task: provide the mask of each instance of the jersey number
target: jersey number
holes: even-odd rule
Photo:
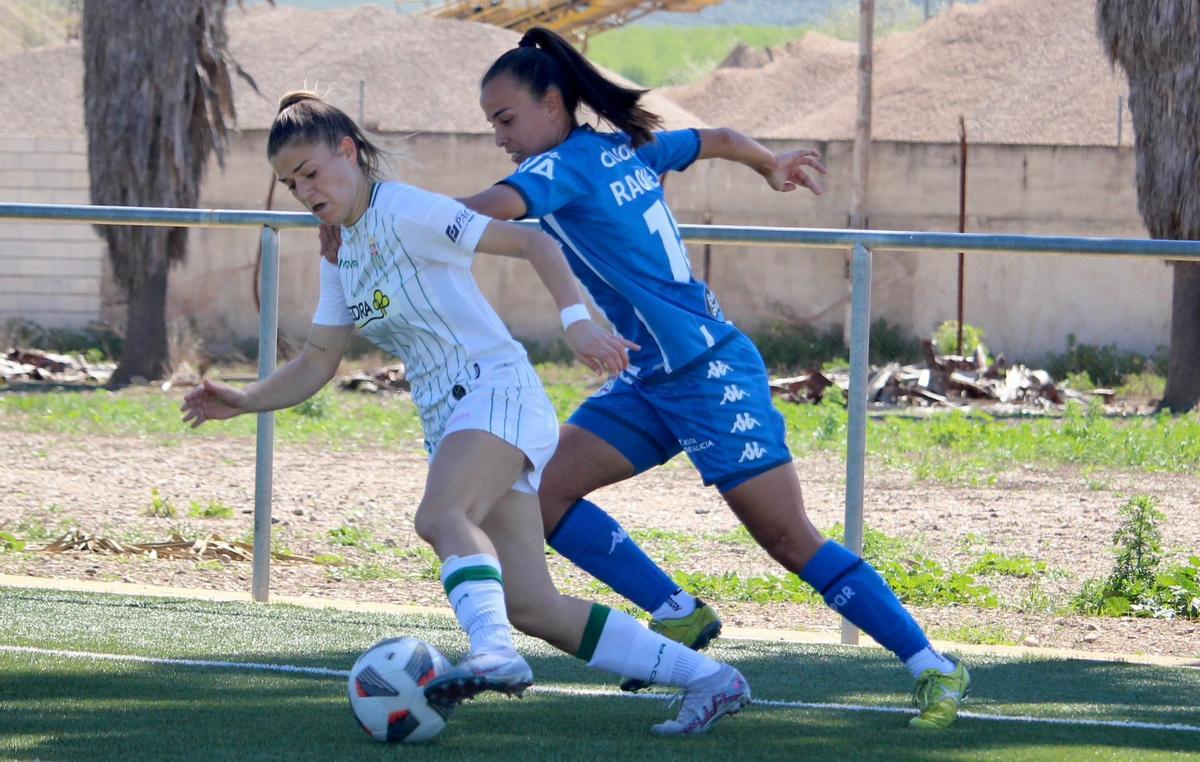
[[[643,215],[651,234],[657,234],[662,242],[669,262],[672,275],[674,280],[680,282],[688,282],[691,278],[690,264],[675,221],[672,215],[663,202],[659,199]]]

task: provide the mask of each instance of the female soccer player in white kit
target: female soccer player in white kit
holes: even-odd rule
[[[184,420],[192,424],[292,406],[312,396],[332,378],[355,326],[375,345],[404,359],[431,461],[424,495],[416,514],[415,529],[442,558],[442,582],[459,622],[470,638],[470,655],[425,688],[432,702],[456,703],[487,689],[519,694],[533,682],[530,667],[515,650],[508,622],[602,670],[683,688],[684,700],[678,718],[653,726],[657,734],[688,734],[706,731],[718,719],[750,703],[750,689],[740,673],[645,628],[625,613],[558,594],[546,568],[537,493],[541,474],[557,443],[557,417],[521,345],[513,339],[479,290],[468,269],[477,250],[529,260],[561,309],[567,342],[584,363],[597,370],[617,372],[628,366],[626,350],[637,346],[600,329],[588,318],[579,289],[557,244],[545,234],[473,213],[456,201],[403,184],[378,181],[379,151],[347,115],[307,91],[284,95],[268,139],[268,158],[278,179],[323,223],[341,225],[342,243],[336,265],[321,259],[321,295],[309,337],[300,355],[267,378],[240,389],[208,381],[184,397]]]

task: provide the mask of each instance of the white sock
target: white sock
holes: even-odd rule
[[[675,591],[663,604],[650,613],[653,618],[660,621],[682,618],[690,615],[695,611],[697,603],[696,598],[680,588]]]
[[[953,662],[934,650],[930,647],[926,647],[905,661],[905,665],[915,679],[920,677],[923,672],[929,669],[935,669],[944,674],[952,674],[957,667]]]
[[[465,557],[449,556],[443,564],[441,578],[448,597],[460,625],[470,638],[472,654],[484,651],[515,651],[506,610],[499,561],[485,553]]]
[[[713,674],[719,669],[719,664],[707,657],[648,629],[632,617],[622,612],[597,606],[592,610],[607,609],[607,617],[587,665],[622,676],[680,687],[695,679]],[[590,636],[585,631],[585,642]]]

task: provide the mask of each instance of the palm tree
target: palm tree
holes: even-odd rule
[[[124,0],[118,3],[90,0],[82,5],[82,38],[85,69],[84,84],[91,199],[93,204],[172,207],[196,207],[203,170],[212,151],[222,160],[226,126],[235,118],[229,70],[237,68],[228,57],[224,20],[225,0]],[[109,385],[121,387],[137,377],[157,380],[170,370],[165,311],[169,266],[186,256],[187,228],[97,226],[98,233],[105,239],[116,283],[129,300],[124,352]]]
[[[1098,33],[1110,58],[1127,72],[1135,137],[1139,210],[1153,238],[1200,240],[1200,87],[1200,2],[1196,0],[1097,0]],[[1161,407],[1176,413],[1190,411],[1200,400],[1200,262],[1175,262],[1174,268],[1168,377]]]

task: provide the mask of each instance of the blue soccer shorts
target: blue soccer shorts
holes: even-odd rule
[[[686,452],[707,485],[715,485],[723,494],[756,476],[790,461],[784,419],[773,406],[765,364],[753,343],[739,332],[700,359],[671,374],[640,380],[626,374],[610,380],[573,413],[567,422],[595,434],[622,453],[639,473],[664,463],[680,452]]]

